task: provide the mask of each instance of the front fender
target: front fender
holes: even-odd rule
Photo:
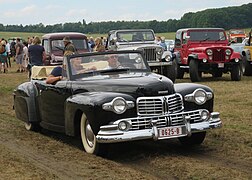
[[[230,59],[234,59],[237,58],[241,60],[241,54],[238,52],[233,52],[230,58]]]
[[[214,96],[213,90],[209,87],[204,85],[193,83],[177,83],[179,84],[174,84],[174,86],[175,92],[180,93],[182,95],[184,104],[185,110],[191,110],[200,109],[204,108],[210,110],[208,111],[213,112],[213,108]],[[185,95],[193,93],[197,88],[199,88],[203,89],[207,92],[211,92],[213,94],[213,98],[207,101],[205,104],[201,105],[197,105],[196,103],[190,102],[186,102],[184,98],[185,96]]]
[[[106,111],[102,109],[102,105],[105,103],[111,102],[115,97],[122,97],[126,100],[135,102],[134,98],[132,96],[125,94],[121,93],[101,92],[87,92],[85,93],[81,93],[70,97],[66,100],[65,117],[65,128],[66,134],[72,136],[76,135],[77,132],[79,128],[81,114],[84,112],[90,124],[95,135],[97,134],[100,129],[100,126],[109,124],[109,122],[111,122],[123,117],[128,117],[132,116],[137,113],[135,109],[128,110],[123,114],[119,115],[114,113],[110,111]]]

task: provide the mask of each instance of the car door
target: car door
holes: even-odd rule
[[[68,97],[71,96],[71,90],[66,85],[70,82],[66,80],[63,80],[58,82],[54,85],[50,84],[42,83],[37,84],[38,92],[38,101],[39,112],[41,120],[41,126],[47,129],[49,129],[57,131],[64,131],[65,115],[65,102]]]

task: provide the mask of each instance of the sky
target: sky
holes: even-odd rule
[[[83,18],[88,23],[92,22],[111,21],[151,21],[149,20],[165,21],[169,19],[175,19],[179,20],[185,13],[201,11],[206,9],[219,8],[233,6],[239,6],[245,4],[251,3],[252,0],[123,0],[50,0],[0,0],[1,13],[0,20],[0,24],[8,25],[33,25],[41,23],[45,25],[51,25],[69,22],[82,22]]]

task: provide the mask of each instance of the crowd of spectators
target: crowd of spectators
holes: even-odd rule
[[[2,38],[0,40],[0,73],[7,73],[9,68],[11,67],[11,62],[16,62],[18,68],[15,72],[29,72],[29,76],[30,78],[31,67],[35,65],[38,66],[43,65],[44,62],[46,57],[45,50],[43,46],[41,46],[41,41],[39,37],[28,37],[28,39],[27,40],[23,40],[19,38],[14,38],[10,40],[7,41],[6,39]],[[93,37],[89,37],[88,40],[88,44],[90,52],[102,52],[106,50],[105,48],[106,42],[106,38],[102,37],[97,37],[94,39]],[[164,37],[156,36],[156,44],[157,44],[164,48],[164,50],[167,50],[167,47],[165,43],[165,39]],[[67,36],[63,41],[67,47],[68,46],[70,41],[70,40]]]

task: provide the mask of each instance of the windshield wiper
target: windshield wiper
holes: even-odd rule
[[[206,37],[205,39],[200,41],[201,42],[206,41],[210,39],[210,37]]]
[[[55,46],[54,45],[55,48],[60,50],[64,51],[64,48],[63,47]]]

